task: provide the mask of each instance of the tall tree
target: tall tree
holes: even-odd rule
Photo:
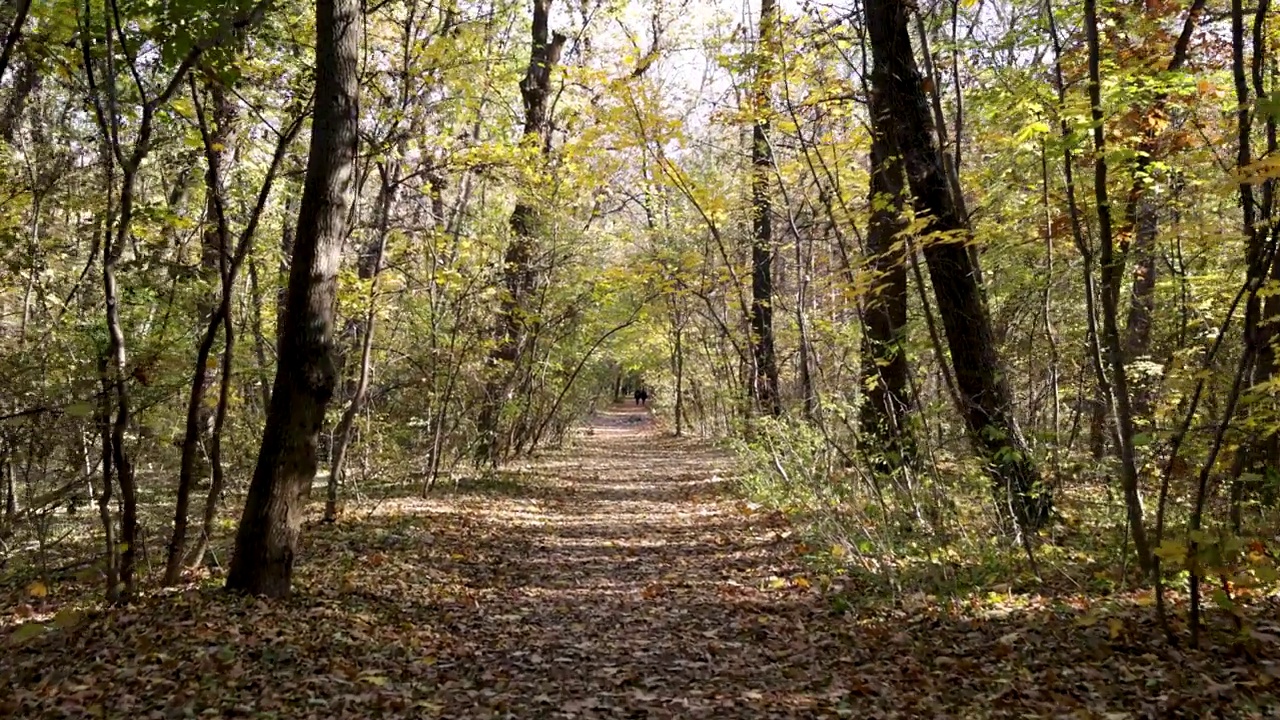
[[[537,283],[536,253],[540,219],[539,209],[529,196],[521,196],[510,218],[511,239],[503,256],[502,279],[504,292],[497,318],[496,343],[489,356],[490,375],[478,424],[480,435],[477,457],[495,464],[506,450],[500,435],[501,415],[532,333],[530,328],[531,304]],[[524,111],[523,142],[533,145],[544,158],[551,151],[551,129],[547,105],[551,95],[551,76],[567,38],[558,32],[552,33],[548,27],[552,0],[533,0],[532,43],[527,70],[519,85]]]
[[[1251,98],[1265,98],[1268,94],[1265,80],[1267,63],[1266,22],[1269,16],[1270,0],[1260,0],[1253,18],[1251,36],[1252,60],[1246,69],[1245,11],[1241,0],[1232,0],[1232,66],[1237,105],[1237,168],[1244,178],[1238,187],[1246,245],[1246,264],[1254,290],[1247,298],[1244,326],[1244,344],[1253,361],[1249,380],[1251,386],[1258,387],[1270,381],[1277,371],[1274,344],[1277,317],[1280,313],[1280,301],[1272,294],[1264,300],[1258,291],[1268,279],[1280,280],[1280,264],[1275,257],[1277,244],[1280,240],[1280,226],[1275,220],[1277,178],[1262,179],[1258,188],[1246,175],[1253,160],[1252,139],[1255,113],[1251,107]],[[1243,449],[1241,469],[1257,477],[1280,464],[1280,436],[1271,431],[1256,432]],[[1267,155],[1274,156],[1278,147],[1276,112],[1263,113]],[[1237,482],[1231,520],[1238,530],[1240,523],[1240,500],[1245,484]],[[1264,427],[1275,419],[1262,414],[1257,425]],[[1257,405],[1256,410],[1265,410],[1265,406]]]
[[[205,328],[194,362],[182,443],[173,534],[168,548],[164,581],[167,585],[177,583],[181,572],[191,493],[195,484],[201,443],[209,445],[212,415],[205,398],[215,379],[210,369],[213,344],[221,327],[220,308],[213,302],[215,297],[210,291],[199,303],[200,319]],[[238,112],[230,90],[215,80],[209,87],[213,107],[211,129],[206,121],[201,123],[202,132],[207,130],[205,183],[206,225],[202,233],[201,267],[203,279],[211,288],[220,286],[220,293],[226,295],[231,289],[222,284],[228,242],[223,200]],[[199,106],[200,99],[193,83],[193,100]]]
[[[1157,95],[1153,104],[1146,114],[1133,168],[1133,177],[1126,204],[1123,226],[1119,234],[1132,241],[1126,246],[1135,259],[1125,331],[1124,350],[1127,362],[1131,362],[1149,354],[1158,267],[1156,249],[1159,227],[1159,214],[1155,194],[1155,169],[1158,159],[1161,128],[1165,126],[1170,93],[1166,90]],[[1205,5],[1205,0],[1193,0],[1165,70],[1166,74],[1178,72],[1185,65],[1192,35]],[[1149,413],[1150,391],[1144,388],[1135,393],[1133,402],[1136,415]],[[1120,267],[1123,272],[1125,248],[1118,255]],[[1155,3],[1147,3],[1146,8],[1156,7]]]
[[[751,254],[752,263],[750,319],[752,356],[751,393],[760,410],[771,415],[780,415],[779,379],[773,329],[773,267],[774,248],[770,178],[773,172],[773,157],[769,134],[772,109],[771,97],[776,60],[778,9],[775,0],[761,0],[758,43],[756,48],[751,107],[752,127],[752,233]]]
[[[1119,293],[1123,271],[1123,253],[1117,252],[1108,187],[1108,163],[1101,93],[1100,62],[1100,47],[1096,0],[1085,0],[1085,25],[1089,56],[1089,90],[1095,159],[1094,187],[1099,229],[1099,261],[1101,273],[1101,347],[1106,356],[1110,372],[1111,407],[1114,423],[1114,440],[1119,452],[1121,481],[1126,503],[1127,516],[1138,560],[1144,570],[1153,570],[1152,559],[1145,529],[1142,500],[1137,478],[1134,444],[1134,420],[1123,346],[1118,325]]]
[[[907,317],[907,265],[906,244],[898,236],[907,226],[904,210],[904,181],[901,160],[887,134],[891,110],[882,93],[872,94],[872,142],[870,154],[870,200],[871,212],[866,238],[869,274],[873,277],[862,309],[864,327],[861,377],[866,399],[861,411],[862,426],[872,452],[890,468],[901,463],[905,437],[904,422],[909,401],[907,360],[902,343]]]
[[[885,137],[900,154],[917,213],[929,218],[928,231],[934,236],[923,249],[943,323],[962,404],[961,411],[971,439],[987,463],[999,504],[1008,508],[1018,526],[1033,530],[1047,521],[1052,505],[1050,491],[1044,486],[1014,412],[1013,397],[1005,368],[998,353],[975,254],[969,252],[973,229],[955,197],[937,141],[923,81],[915,59],[908,31],[908,15],[913,5],[905,0],[867,0],[864,8],[873,57],[872,90],[888,110],[893,122],[887,124]]]
[[[316,91],[309,156],[294,241],[275,380],[258,458],[239,526],[227,584],[230,589],[275,597],[288,595],[303,509],[316,473],[318,434],[336,382],[333,330],[338,272],[354,186],[354,166],[358,137],[358,69],[361,4],[356,0],[318,0],[316,8]]]

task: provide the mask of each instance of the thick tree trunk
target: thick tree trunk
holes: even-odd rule
[[[907,315],[907,267],[906,244],[897,235],[906,228],[903,204],[905,200],[903,169],[897,153],[886,136],[886,127],[892,120],[881,93],[873,95],[872,121],[874,134],[870,156],[871,166],[870,197],[871,215],[866,238],[868,261],[867,270],[873,277],[863,307],[863,335],[861,380],[866,400],[861,407],[861,423],[869,452],[885,471],[891,471],[904,463],[906,442],[904,421],[910,400],[907,359],[902,344]]]
[[[496,323],[496,343],[488,357],[489,373],[484,401],[478,420],[479,441],[476,450],[476,458],[495,465],[506,452],[506,444],[500,431],[502,411],[511,393],[512,384],[525,354],[531,332],[526,318],[537,281],[537,272],[534,265],[539,221],[538,211],[528,198],[519,198],[510,220],[512,238],[505,252],[503,262],[503,296]],[[524,110],[524,142],[536,144],[544,156],[550,153],[551,139],[547,105],[551,94],[551,73],[559,59],[566,37],[549,29],[549,17],[552,0],[533,0],[532,42],[530,60],[520,86]]]
[[[752,269],[751,303],[749,313],[753,365],[750,390],[759,410],[773,416],[780,415],[779,379],[773,329],[773,264],[774,250],[770,178],[773,172],[772,150],[769,138],[775,39],[778,13],[775,0],[760,0],[759,34],[752,103],[752,176],[751,181],[753,234],[751,247]]]
[[[277,368],[272,397],[258,459],[239,527],[227,585],[228,589],[276,597],[288,595],[304,505],[316,472],[318,435],[335,383],[333,335],[337,277],[353,188],[353,171],[358,135],[360,3],[355,0],[317,0],[316,92],[310,150],[293,251]]]
[[[928,230],[938,236],[925,246],[924,252],[943,323],[962,401],[961,409],[970,438],[989,466],[998,503],[1007,507],[1019,526],[1033,531],[1047,521],[1052,504],[1014,414],[1012,393],[995,342],[975,255],[968,252],[973,233],[954,196],[936,140],[922,78],[916,64],[907,27],[911,4],[903,0],[867,0],[865,8],[874,62],[872,90],[892,113],[886,136],[900,154],[918,213],[932,217]]]

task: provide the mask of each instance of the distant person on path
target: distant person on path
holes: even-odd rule
[[[647,391],[638,388],[634,393],[635,405],[644,405],[647,403],[648,395]]]

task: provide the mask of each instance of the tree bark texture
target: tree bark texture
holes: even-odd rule
[[[518,200],[510,220],[511,240],[504,254],[502,272],[503,296],[496,323],[496,343],[488,357],[490,376],[486,386],[485,398],[478,421],[479,441],[476,452],[477,458],[495,465],[507,450],[500,431],[502,411],[510,393],[513,379],[526,352],[530,335],[529,314],[538,277],[535,263],[539,217],[538,209],[529,198],[523,197]],[[548,115],[552,71],[559,60],[566,37],[548,29],[552,0],[533,0],[532,42],[530,59],[526,72],[519,85],[524,109],[524,142],[536,144],[545,158],[551,148],[551,130]]]
[[[227,585],[228,589],[275,597],[288,595],[303,509],[316,473],[318,436],[336,382],[333,332],[337,278],[354,184],[354,164],[358,138],[359,53],[362,5],[356,0],[317,0],[316,89],[310,149],[293,249],[276,375],[260,451],[239,526]]]
[[[870,199],[871,213],[866,239],[868,256],[867,269],[872,277],[863,306],[862,381],[865,399],[861,409],[861,424],[871,454],[889,470],[903,463],[904,422],[910,401],[907,361],[902,343],[907,317],[907,266],[906,245],[898,236],[906,227],[903,204],[905,196],[903,170],[900,158],[887,138],[885,127],[892,121],[882,95],[875,94],[872,115],[873,137],[871,151]]]
[[[937,237],[925,244],[924,253],[949,347],[968,434],[988,466],[999,505],[1006,506],[1019,527],[1032,530],[1046,523],[1052,506],[1050,491],[1044,485],[1014,413],[1012,396],[1005,369],[998,354],[975,255],[968,252],[973,233],[951,189],[934,130],[923,81],[915,61],[906,23],[912,6],[904,0],[867,0],[865,7],[874,63],[872,91],[894,119],[887,125],[885,137],[900,154],[917,213],[931,218],[928,230]]]
[[[751,248],[752,268],[751,302],[749,314],[753,366],[751,376],[751,394],[761,412],[776,416],[780,414],[779,379],[773,329],[773,267],[774,248],[770,178],[773,172],[773,156],[769,137],[772,84],[778,13],[775,0],[761,0],[756,64],[752,103],[752,221],[753,231]]]
[[[1089,85],[1095,157],[1094,185],[1099,227],[1099,261],[1101,273],[1102,325],[1101,343],[1111,374],[1109,386],[1112,396],[1111,408],[1114,416],[1114,440],[1119,454],[1121,483],[1124,494],[1129,527],[1138,561],[1145,572],[1154,568],[1145,528],[1143,505],[1137,478],[1137,464],[1134,447],[1134,419],[1124,353],[1118,324],[1119,296],[1124,260],[1123,251],[1117,253],[1108,188],[1108,171],[1103,110],[1101,98],[1100,49],[1096,0],[1084,0],[1085,24],[1089,53]]]

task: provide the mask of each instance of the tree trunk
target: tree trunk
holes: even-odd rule
[[[1100,60],[1096,0],[1085,0],[1085,22],[1089,53],[1089,90],[1092,112],[1095,159],[1095,194],[1099,225],[1099,261],[1101,272],[1102,325],[1101,340],[1111,372],[1110,382],[1116,446],[1119,452],[1121,483],[1125,498],[1128,523],[1138,561],[1143,570],[1150,572],[1154,568],[1145,528],[1142,500],[1137,478],[1136,459],[1133,443],[1134,425],[1125,359],[1118,326],[1119,294],[1124,258],[1122,253],[1116,253],[1109,196],[1104,120],[1101,97]]]
[[[318,435],[335,383],[333,335],[337,277],[353,188],[353,172],[358,136],[358,68],[361,4],[355,0],[318,0],[316,11],[316,89],[310,150],[291,262],[284,321],[279,338],[280,352],[269,410],[258,459],[239,526],[227,588],[276,598],[290,593],[291,576],[304,506],[316,473]]]
[[[38,58],[28,57],[15,72],[16,76],[14,85],[0,115],[0,136],[6,143],[12,143],[24,109],[28,100],[40,84],[41,80],[41,68]]]
[[[31,5],[31,0],[16,0],[12,5],[14,12],[14,16],[9,28],[5,35],[3,47],[0,51],[0,78],[3,77],[23,33]]]
[[[1153,192],[1155,167],[1159,149],[1160,123],[1147,122],[1135,157],[1132,182],[1125,208],[1125,226],[1119,235],[1132,238],[1131,244],[1122,243],[1117,255],[1119,272],[1123,273],[1126,254],[1133,254],[1134,265],[1123,349],[1127,363],[1150,355],[1151,335],[1155,299],[1153,294],[1157,278],[1156,245],[1158,236],[1159,220]],[[1190,8],[1166,69],[1169,74],[1180,70],[1186,62],[1191,35],[1207,0],[1194,0]],[[1135,416],[1147,416],[1150,411],[1151,389],[1146,382],[1138,382],[1132,400]],[[1168,92],[1158,94],[1147,116],[1153,120],[1165,117],[1170,96]]]
[[[270,366],[266,350],[267,345],[263,325],[262,309],[266,301],[261,285],[256,263],[251,257],[248,265],[251,311],[251,319],[254,344],[254,352],[257,363],[259,389],[262,406],[261,410],[265,415],[270,405],[271,389]]]
[[[103,481],[102,490],[98,497],[98,509],[103,531],[104,552],[103,559],[103,572],[107,599],[113,599],[117,591],[117,581],[119,564],[115,527],[111,504],[114,496],[114,474],[111,427],[111,386],[109,376],[109,365],[107,356],[103,352],[98,359],[98,369],[101,385],[101,389],[95,415],[95,422],[98,428],[101,450],[100,462]]]
[[[1253,115],[1250,111],[1250,75],[1255,99],[1268,96],[1265,80],[1266,57],[1265,26],[1271,1],[1261,0],[1253,19],[1251,72],[1247,74],[1245,64],[1244,11],[1240,0],[1232,0],[1233,75],[1238,105],[1237,116],[1238,151],[1237,168],[1242,170],[1254,161],[1251,145]],[[1268,280],[1280,280],[1280,261],[1273,257],[1280,233],[1274,217],[1277,180],[1267,177],[1257,189],[1249,181],[1239,184],[1243,229],[1247,238],[1247,267],[1255,287],[1260,287]],[[1276,319],[1280,312],[1280,300],[1271,294],[1264,300],[1252,291],[1247,298],[1244,332],[1245,351],[1255,359],[1249,380],[1252,387],[1268,383],[1276,373],[1275,351]],[[1253,431],[1241,450],[1240,468],[1249,473],[1249,478],[1237,478],[1233,492],[1232,523],[1238,533],[1241,523],[1240,503],[1246,490],[1256,490],[1268,471],[1274,472],[1280,462],[1280,441],[1275,431]],[[1277,149],[1277,121],[1274,113],[1265,113],[1266,155],[1273,156]],[[1266,401],[1264,397],[1254,401],[1251,412],[1260,414],[1260,425],[1265,426],[1274,420],[1274,408]]]
[[[4,516],[6,523],[11,523],[18,513],[18,503],[15,473],[9,447],[7,445],[3,454],[3,458],[0,462],[0,477],[3,481],[4,489]]]
[[[361,349],[356,386],[335,430],[324,517],[326,522],[336,522],[338,511],[338,489],[345,479],[345,469],[347,453],[356,420],[366,401],[372,368],[373,339],[376,325],[377,288],[390,227],[390,216],[394,207],[399,183],[399,160],[394,160],[384,164],[380,170],[382,176],[379,194],[377,239],[368,248],[368,257],[361,265],[359,272],[360,278],[370,280],[369,305],[359,331]]]
[[[961,410],[970,438],[989,466],[998,503],[1007,506],[1018,526],[1032,531],[1045,523],[1052,507],[1051,496],[1041,479],[1013,410],[1013,398],[1002,361],[998,355],[975,254],[968,252],[973,232],[952,191],[935,134],[922,79],[914,57],[906,23],[912,5],[904,0],[867,0],[865,9],[874,62],[872,88],[893,118],[885,137],[901,155],[918,214],[932,217],[928,230],[937,236],[923,249],[946,334],[962,402]]]
[[[773,331],[773,278],[772,267],[774,250],[769,179],[773,171],[772,150],[769,137],[775,38],[778,13],[775,0],[761,0],[756,64],[752,103],[752,176],[751,181],[753,234],[751,247],[752,269],[751,303],[749,314],[753,366],[751,376],[751,395],[760,411],[775,416],[780,415],[779,379]]]
[[[476,451],[477,458],[494,466],[507,450],[500,431],[502,410],[509,397],[513,380],[526,353],[530,330],[526,317],[537,281],[537,272],[534,265],[539,219],[538,210],[527,197],[520,197],[510,219],[512,239],[505,252],[503,262],[503,296],[496,323],[496,343],[488,358],[489,374],[484,401],[478,421],[479,440]],[[545,158],[552,144],[547,104],[551,94],[551,73],[558,60],[567,37],[549,30],[549,17],[552,0],[533,0],[532,43],[529,63],[520,87],[524,110],[524,143],[535,143]]]
[[[215,303],[212,286],[219,285],[221,298],[229,298],[233,288],[228,286],[226,254],[231,251],[222,203],[225,192],[224,184],[228,169],[238,112],[230,93],[215,81],[210,87],[214,124],[211,130],[202,121],[202,131],[208,133],[205,179],[206,222],[202,235],[201,279],[211,287],[198,303],[199,315],[205,330],[197,350],[189,392],[180,462],[180,472],[175,505],[174,526],[167,552],[164,580],[165,585],[177,584],[184,560],[191,494],[197,481],[202,446],[207,450],[210,444],[212,414],[204,400],[217,377],[209,370],[213,347],[222,325],[219,313],[229,313],[231,307],[225,302]],[[230,351],[224,347],[224,355]]]
[[[1134,191],[1142,195],[1129,200],[1133,217],[1129,222],[1133,228],[1133,240],[1130,251],[1134,258],[1133,277],[1125,334],[1124,346],[1126,362],[1131,363],[1150,355],[1153,317],[1155,301],[1154,291],[1157,279],[1156,244],[1158,233],[1158,214],[1147,188],[1153,181],[1148,180],[1140,184],[1135,182]],[[1135,418],[1147,417],[1150,413],[1152,391],[1150,378],[1140,377],[1135,384],[1132,401]]]
[[[864,302],[861,383],[866,397],[861,409],[861,423],[867,447],[882,470],[889,472],[901,466],[905,459],[905,417],[909,406],[908,367],[902,342],[907,316],[907,284],[906,243],[896,236],[905,229],[903,169],[898,154],[887,137],[885,128],[892,121],[882,93],[873,94],[870,197],[871,215],[866,238],[869,273],[873,276]]]
[[[674,331],[674,340],[672,356],[673,372],[675,387],[675,397],[673,407],[675,431],[675,437],[682,437],[685,423],[684,372],[684,362],[683,339],[684,329],[682,325],[677,325]]]

